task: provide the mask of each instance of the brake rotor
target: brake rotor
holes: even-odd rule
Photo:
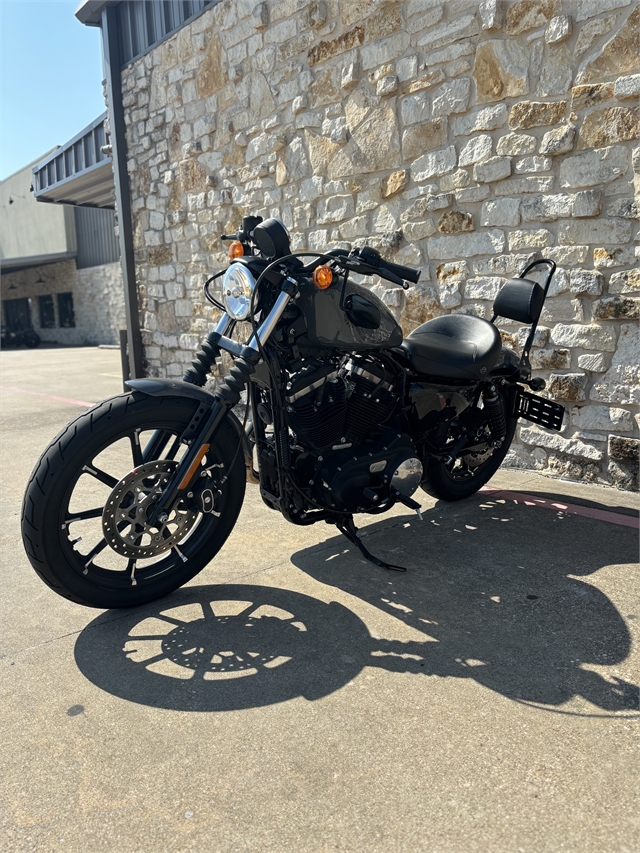
[[[485,462],[486,460],[490,458],[494,451],[493,447],[488,446],[486,450],[470,453],[462,457],[462,459],[468,468],[474,468],[479,466]]]
[[[152,524],[149,520],[150,511],[159,499],[178,463],[170,460],[160,460],[141,465],[134,469],[115,486],[105,505],[102,517],[103,534],[108,544],[116,553],[131,559],[138,559],[154,557],[169,550],[186,536],[195,524],[200,513],[188,507],[177,506],[170,511],[162,522],[156,519]]]

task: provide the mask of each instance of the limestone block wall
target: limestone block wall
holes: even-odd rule
[[[280,217],[291,231],[296,249],[373,244],[390,260],[422,268],[421,283],[407,292],[378,283],[373,286],[401,320],[405,333],[438,313],[465,312],[488,318],[492,301],[503,282],[536,256],[552,257],[559,266],[531,355],[536,374],[548,380],[548,394],[569,410],[561,436],[524,424],[509,456],[510,465],[632,488],[637,468],[640,391],[638,326],[640,276],[636,250],[640,199],[640,6],[631,0],[516,0],[510,3],[424,0],[265,0],[224,0],[123,71],[138,272],[147,360],[151,374],[180,375],[214,318],[200,291],[204,278],[226,264],[218,234],[235,230],[244,214]],[[502,323],[503,337],[516,348],[524,338],[518,324]]]
[[[0,280],[2,300],[25,297],[30,299],[30,313],[33,326],[43,341],[71,345],[117,344],[119,340],[119,330],[126,327],[122,275],[120,262],[79,269],[73,259],[54,264],[45,265],[2,275]],[[59,322],[56,293],[72,292],[75,318],[75,328],[59,328]],[[55,328],[41,328],[38,296],[53,294],[56,323]]]

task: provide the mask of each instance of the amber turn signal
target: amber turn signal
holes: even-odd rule
[[[239,241],[234,241],[229,245],[228,254],[230,259],[233,260],[240,257],[244,256],[244,249],[243,244]]]
[[[327,289],[333,283],[333,271],[327,266],[320,266],[314,270],[312,276],[314,285],[321,290]]]

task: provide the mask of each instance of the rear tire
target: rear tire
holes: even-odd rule
[[[512,442],[517,424],[517,418],[509,417],[506,421],[506,435],[501,447],[494,450],[491,456],[467,474],[456,473],[454,465],[432,458],[425,461],[423,479],[421,483],[421,488],[430,495],[439,499],[450,502],[461,500],[474,494],[491,479],[503,462]]]
[[[31,475],[22,507],[22,536],[28,558],[40,578],[59,595],[77,603],[100,608],[122,608],[140,605],[166,595],[186,583],[208,564],[226,541],[238,517],[245,491],[244,460],[237,433],[228,421],[223,421],[205,461],[220,492],[215,505],[219,515],[198,513],[179,541],[150,558],[131,560],[110,549],[103,534],[102,512],[117,483],[141,464],[155,459],[176,460],[185,449],[178,440],[199,406],[196,400],[173,397],[152,397],[133,392],[101,402],[67,426],[49,445]]]

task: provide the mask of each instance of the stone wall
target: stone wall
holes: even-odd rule
[[[32,324],[43,341],[71,345],[115,344],[119,342],[119,330],[126,327],[122,275],[120,262],[80,269],[76,268],[75,259],[41,266],[16,272],[3,274],[0,280],[2,300],[26,297],[31,299],[30,309]],[[72,292],[75,318],[75,328],[60,328],[56,294]],[[38,295],[54,294],[55,328],[41,328]]]
[[[266,0],[224,0],[123,71],[137,259],[147,360],[151,374],[180,375],[214,318],[200,291],[204,277],[226,264],[218,234],[235,230],[244,214],[280,217],[292,232],[295,249],[373,244],[389,259],[422,269],[421,283],[409,291],[373,285],[401,320],[405,333],[435,315],[458,311],[489,318],[492,300],[503,282],[533,257],[551,257],[559,265],[532,352],[535,374],[547,379],[549,395],[566,405],[569,413],[561,436],[524,424],[509,457],[510,465],[632,488],[637,465],[640,392],[638,326],[640,276],[633,242],[638,230],[640,170],[640,6],[630,0],[517,0],[511,3],[422,0]],[[524,330],[504,322],[503,336],[516,347]]]

